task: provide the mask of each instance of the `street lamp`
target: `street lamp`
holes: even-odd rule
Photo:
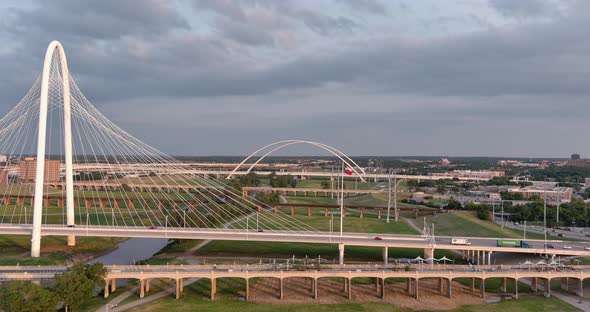
[[[387,210],[386,223],[390,223],[390,217],[391,199],[391,170],[389,170],[388,179],[388,201]]]

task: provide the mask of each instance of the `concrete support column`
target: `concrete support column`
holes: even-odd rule
[[[471,280],[471,291],[474,292],[475,290],[475,278],[472,277]]]
[[[488,254],[488,259],[487,264],[490,265],[493,263],[491,261],[492,251],[489,251]]]
[[[307,216],[310,217],[312,216],[312,208],[310,207],[308,207],[308,211]]]
[[[112,279],[111,282],[111,292],[115,292],[116,290],[116,279]]]
[[[285,279],[281,278],[279,280],[279,286],[280,292],[279,299],[283,299],[284,297],[284,280]]]
[[[486,280],[482,279],[480,281],[480,297],[483,299],[485,299],[485,281]]]
[[[278,213],[278,207],[279,209],[278,205],[275,205],[274,208],[274,214],[277,215]]]
[[[108,298],[109,294],[109,280],[107,279],[105,279],[104,297],[104,298]]]
[[[291,216],[294,216],[295,214],[295,210],[294,206],[289,207],[291,208]]]
[[[434,248],[425,248],[424,251],[424,258],[426,259],[435,257],[434,256]],[[430,264],[432,264],[433,260],[431,260],[427,262]]]
[[[411,279],[409,278],[407,278],[406,283],[406,291],[409,295],[411,292],[411,288],[412,290],[411,283]]]
[[[381,219],[382,211],[381,209],[378,209],[378,219]]]
[[[349,279],[348,282],[348,299],[350,300],[352,297],[352,279]]]
[[[328,217],[329,212],[327,211],[330,209],[326,208],[325,207],[325,211],[324,216],[327,217]]]
[[[178,299],[180,298],[180,289],[181,285],[180,287],[181,282],[178,278],[177,280],[174,281],[176,281],[175,294],[175,298]]]
[[[144,298],[145,294],[145,282],[144,280],[140,280],[140,294],[139,296],[140,298]]]
[[[517,299],[519,298],[518,287],[518,279],[514,279],[514,289],[515,293],[514,298]]]
[[[544,295],[546,298],[550,298],[551,296],[551,290],[550,279],[548,278],[546,279],[544,279]]]
[[[184,284],[184,279],[182,278],[179,279],[179,284],[180,288],[179,291],[182,292],[183,292]]]
[[[503,277],[505,278],[502,278],[501,283],[501,291],[502,293],[506,293],[507,289],[507,278]]]
[[[211,295],[210,297],[212,302],[214,300],[216,292],[216,278],[212,278],[211,281]]]
[[[375,279],[375,283],[376,291],[379,292],[380,282],[380,278],[376,277]]]
[[[417,299],[418,299],[419,293],[419,279],[415,278],[417,279],[414,279],[414,298]]]
[[[245,296],[245,301],[248,301],[249,299],[249,278],[246,278]]]
[[[383,247],[382,251],[382,255],[384,263],[386,266],[388,263],[388,247]]]
[[[442,293],[444,289],[443,288],[443,281],[442,283],[443,278],[441,277],[439,277],[438,280],[438,284],[439,292],[441,292]]]
[[[339,246],[339,264],[342,265],[344,264],[344,251],[345,245],[342,243],[341,243],[337,246]]]
[[[562,277],[561,288],[567,292],[569,289],[569,281],[568,277],[564,277],[563,279]]]
[[[578,290],[576,291],[576,295],[580,296],[578,297],[583,297],[584,295],[583,283],[583,279],[580,279],[579,282],[578,286]]]
[[[150,279],[146,279],[145,282],[145,292],[149,292],[150,290]]]
[[[533,277],[531,283],[531,289],[534,291],[532,292],[537,292],[538,290],[538,282],[536,277]]]
[[[385,277],[384,279],[383,277],[381,280],[381,297],[384,301],[385,299],[386,282],[386,281]]]
[[[452,281],[451,279],[447,279],[447,296],[450,300],[452,296]]]
[[[364,208],[360,208],[360,213],[359,218],[361,218],[361,220],[364,216]]]
[[[315,277],[313,280],[314,299],[317,300],[318,298],[318,281]]]

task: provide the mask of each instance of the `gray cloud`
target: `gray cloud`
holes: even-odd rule
[[[511,8],[509,3],[489,2],[499,16],[472,10],[470,16],[434,13],[427,22],[444,28],[446,19],[477,30],[445,34],[410,35],[388,23],[399,14],[410,20],[418,9],[396,10],[406,2],[350,1],[322,1],[316,6],[302,1],[236,0],[190,2],[186,12],[181,4],[153,0],[136,5],[131,2],[107,1],[88,3],[61,1],[49,5],[39,1],[34,8],[18,7],[0,13],[0,37],[11,44],[0,50],[0,71],[13,73],[0,80],[0,109],[5,112],[23,95],[38,73],[46,45],[50,39],[61,39],[68,54],[71,69],[83,92],[111,118],[133,133],[167,152],[178,154],[224,154],[241,153],[273,140],[298,137],[319,140],[346,148],[353,154],[497,154],[498,149],[514,155],[555,155],[543,145],[545,135],[563,150],[576,149],[586,116],[590,74],[586,59],[590,49],[585,32],[590,26],[590,5],[583,1],[574,3],[570,11],[543,9],[528,1]],[[550,121],[558,130],[543,128],[538,136],[530,136],[530,128],[541,127]],[[489,143],[484,147],[464,144],[481,138]],[[181,146],[166,136],[173,136],[190,143]],[[529,20],[526,16],[542,16],[544,21]],[[506,27],[493,20],[506,18]],[[425,24],[423,18],[416,18],[416,25]],[[443,143],[446,137],[454,138],[452,142]],[[557,139],[569,134],[570,140]]]

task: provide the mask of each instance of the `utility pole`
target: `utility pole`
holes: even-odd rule
[[[331,184],[331,199],[334,199],[334,165],[332,165],[332,169]]]
[[[492,210],[493,208],[492,219],[493,223],[495,223],[495,199],[493,199],[492,202]]]
[[[557,211],[556,222],[556,226],[559,226],[559,217],[560,201],[559,191],[559,187],[558,185],[556,189],[557,191]]]

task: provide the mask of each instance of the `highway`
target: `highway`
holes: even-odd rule
[[[498,247],[495,240],[503,238],[464,237],[470,241],[471,245],[460,245],[450,244],[451,236],[437,236],[434,241],[429,237],[414,235],[362,233],[344,233],[341,237],[339,233],[303,231],[269,231],[259,232],[253,230],[186,228],[113,227],[105,226],[86,226],[68,227],[61,225],[42,225],[42,236],[65,236],[69,235],[97,237],[122,237],[196,239],[238,241],[292,242],[304,243],[338,244],[344,246],[391,247],[401,248],[438,249],[468,251],[505,252],[539,254],[581,256],[590,256],[590,246],[590,242],[575,242],[556,240],[546,241],[555,248],[544,249],[544,240],[526,240],[533,246],[530,248]],[[0,224],[0,234],[30,235],[32,230],[31,225],[23,224]]]

